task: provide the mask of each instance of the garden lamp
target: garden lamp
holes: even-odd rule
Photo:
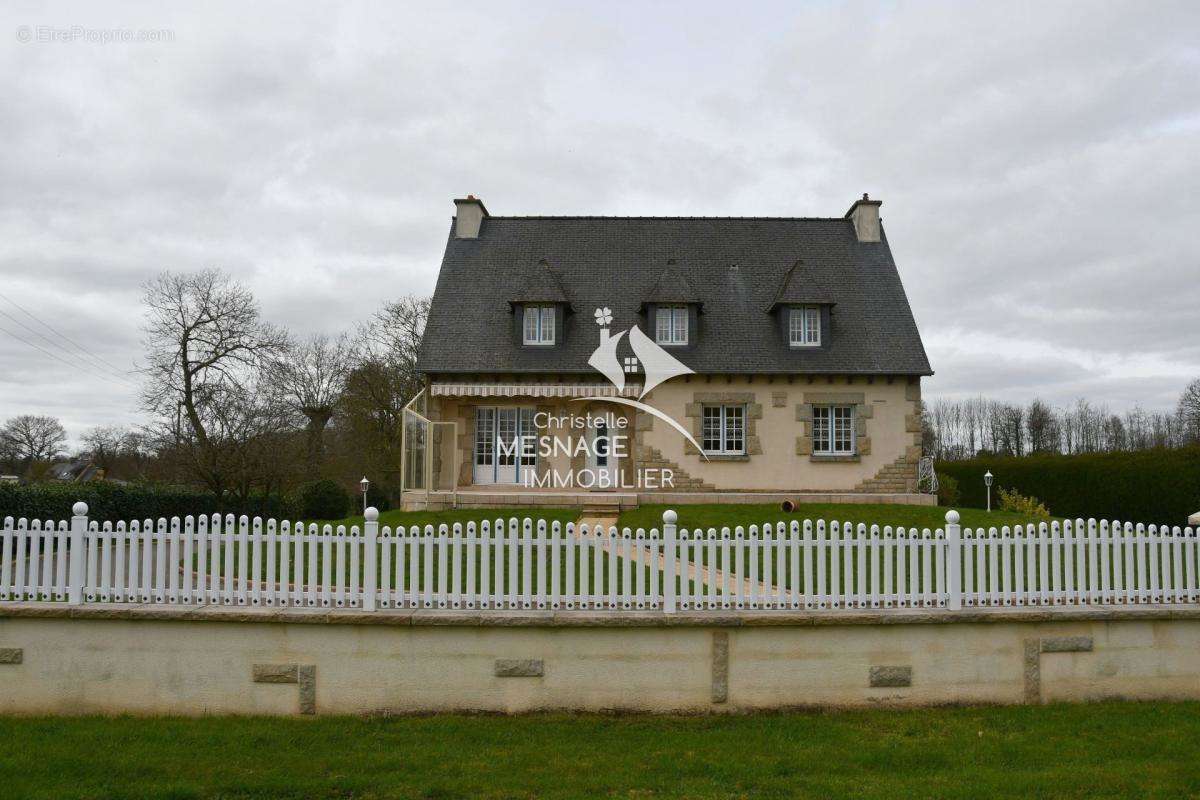
[[[993,482],[993,476],[989,469],[984,476],[984,481],[987,488],[987,511],[990,512],[991,508],[991,489]]]
[[[364,514],[365,516],[367,505],[367,494],[370,481],[364,476],[360,482],[361,491],[363,496],[363,504]]]

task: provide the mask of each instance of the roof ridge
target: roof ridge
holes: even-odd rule
[[[752,221],[757,220],[780,221],[823,221],[843,223],[847,221],[845,217],[797,217],[775,216],[699,216],[695,215],[673,216],[662,216],[640,215],[629,216],[613,215],[492,215],[486,218],[492,220],[502,219],[515,220],[677,220],[745,220]]]

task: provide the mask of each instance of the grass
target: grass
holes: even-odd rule
[[[775,504],[706,504],[672,506],[679,514],[681,528],[737,527],[804,518],[934,529],[944,524],[945,508],[891,504],[804,504],[794,514],[786,514]],[[418,525],[476,521],[532,515],[534,519],[569,521],[577,518],[577,510],[525,509],[464,510],[436,512],[385,512],[380,519],[386,524]],[[1033,521],[1008,512],[962,509],[960,513],[964,527],[1014,525]],[[650,505],[622,513],[617,525],[632,528],[661,528],[662,513],[671,505]],[[731,551],[728,564],[719,552],[714,563],[707,548],[698,551],[681,552],[681,558],[726,571],[734,570],[736,551]],[[767,574],[766,553],[745,548],[743,552],[744,564],[741,574],[744,579],[752,575],[750,561],[757,556],[759,577]],[[831,552],[827,557],[828,587],[847,578]],[[850,555],[851,581],[858,581],[857,559]],[[502,590],[511,589],[507,565],[500,583]],[[649,587],[649,566],[641,566],[643,585]],[[607,581],[609,562],[606,555],[602,569],[603,579]],[[333,524],[360,524],[363,518],[359,517]],[[922,572],[911,569],[910,580],[917,581]],[[508,563],[507,549],[502,553],[492,553]],[[411,579],[417,571],[410,562],[407,571]],[[564,591],[566,570],[563,565],[560,578]],[[779,582],[784,575],[774,574],[773,582]],[[477,589],[482,587],[482,576],[477,576]],[[851,584],[842,589],[853,594]],[[822,592],[818,581],[813,589]],[[606,593],[593,587],[592,593]],[[805,561],[801,569],[810,569]],[[535,582],[538,567],[534,564]],[[586,568],[590,579],[591,565]],[[785,567],[790,572],[790,559]]]
[[[679,525],[686,528],[761,525],[765,522],[772,522],[809,519],[913,527],[934,529],[945,525],[946,508],[890,504],[802,504],[796,512],[787,515],[777,504],[700,504],[696,505],[646,505],[622,512],[618,523],[619,527],[661,529],[663,512],[672,507],[679,515]],[[430,512],[385,511],[380,514],[380,525],[420,526],[474,522],[514,517],[566,522],[577,520],[580,509],[535,508],[464,509]],[[960,508],[961,524],[966,527],[1016,525],[1036,521],[1029,518],[1007,512]],[[360,515],[327,523],[334,525],[361,525],[364,518]]]
[[[544,519],[548,522],[559,521],[563,523],[574,521],[579,517],[580,509],[558,509],[541,507],[524,508],[463,509],[440,511],[417,511],[409,512],[394,510],[380,512],[379,521],[381,526],[403,527],[433,525],[461,523],[491,521],[501,518],[505,520],[514,517],[521,519],[528,517],[534,520]],[[335,527],[339,525],[362,525],[364,521],[362,514],[335,521],[319,521],[320,525],[329,524]]]
[[[565,715],[283,719],[253,718],[0,718],[0,793],[7,798],[362,798],[804,798],[1185,797],[1200,794],[1200,760],[1195,759],[1195,743],[1200,737],[1200,703],[1108,703],[1035,707],[979,707],[686,717]]]
[[[416,524],[423,530],[427,524],[436,528],[443,524],[450,525],[461,522],[465,528],[468,522],[480,523],[486,521],[495,522],[501,518],[506,522],[513,518],[545,519],[546,523],[559,522],[575,522],[580,516],[580,509],[547,509],[543,507],[528,509],[515,509],[461,509],[449,511],[384,511],[379,513],[380,534],[385,527],[410,529]],[[339,525],[362,525],[363,520],[361,516],[317,522],[323,529],[328,523],[336,530]],[[208,569],[209,575],[224,576],[224,563],[223,553]],[[324,547],[318,547],[317,552],[317,576],[324,576]],[[467,565],[467,552],[460,554],[461,575],[466,588]],[[509,548],[505,547],[503,553],[498,553],[498,548],[492,548],[492,559],[502,559],[505,564],[509,557]],[[433,544],[428,551],[436,565],[439,555],[439,547]],[[498,588],[503,591],[510,590],[507,571],[505,578]],[[480,574],[475,580],[475,589],[481,591],[484,580]],[[418,583],[424,588],[424,569],[418,573]],[[606,556],[602,569],[606,580],[608,573],[608,560]],[[290,569],[294,570],[293,550],[289,548]],[[199,569],[200,561],[198,555],[193,561],[193,569]],[[360,563],[359,568],[360,583],[365,565]],[[345,570],[349,570],[349,559],[347,554]],[[305,547],[305,559],[311,550]],[[565,562],[560,569],[566,575]],[[622,564],[624,559],[618,557],[617,564]],[[335,564],[330,563],[331,570],[336,570]],[[422,545],[420,553],[425,554],[426,550]],[[438,582],[435,572],[433,586]],[[593,576],[589,565],[588,576]],[[348,580],[348,571],[342,576]],[[384,568],[381,560],[379,570]],[[583,570],[585,566],[581,565],[577,568]],[[305,566],[305,576],[309,572]],[[413,567],[405,567],[408,572]]]
[[[620,514],[619,525],[634,528],[661,528],[663,512],[672,507],[679,515],[678,526],[689,529],[746,526],[805,519],[860,523],[936,529],[945,525],[945,515],[949,509],[943,507],[890,504],[817,504],[801,504],[794,513],[784,513],[777,504],[707,504],[671,506],[663,505],[644,505]],[[1016,525],[1036,521],[1029,518],[1007,512],[960,508],[961,526],[966,527]]]
[[[945,508],[889,504],[804,504],[794,514],[786,514],[774,504],[677,505],[680,527],[689,529],[732,528],[796,519],[818,519],[932,529],[944,524]],[[420,526],[530,518],[565,523],[576,519],[580,512],[575,509],[530,508],[469,509],[431,512],[386,511],[380,515],[381,524],[394,528]],[[747,547],[739,552],[736,547],[727,553],[690,548],[680,551],[680,558],[728,573],[735,570],[745,579],[755,574],[750,563],[757,557],[757,577],[766,580],[768,553]],[[525,547],[520,547],[516,556],[518,582],[514,586],[509,568],[511,550],[492,547],[488,577],[495,582],[491,589],[504,593],[524,593]],[[851,593],[859,572],[856,552],[849,553],[849,574],[830,551],[825,562],[829,583],[821,586],[818,573],[812,588],[820,595],[837,582],[841,590]],[[428,549],[422,542],[416,563],[408,545],[405,549],[405,569],[409,585],[425,583],[423,563],[431,555],[434,566],[431,585],[436,587],[440,548],[432,541]],[[1015,514],[997,511],[989,513],[978,509],[961,509],[962,521],[965,527],[1013,525],[1032,521]],[[621,513],[618,525],[630,528],[660,528],[664,505],[652,505]],[[781,570],[772,556],[774,570],[769,583],[801,586],[804,579],[792,576],[790,557]],[[611,563],[606,553],[601,564],[602,587],[589,587],[591,594],[606,594]],[[331,557],[330,569],[347,579],[352,565],[347,551],[340,567]],[[543,582],[540,571],[550,572],[550,565],[532,562],[531,587]],[[632,564],[633,578],[640,572],[644,588],[650,587],[650,566]],[[318,583],[324,579],[325,545],[316,548]],[[918,556],[919,566],[908,566],[909,582],[924,576],[924,559]],[[206,567],[209,574],[224,575],[226,563],[223,556]],[[460,573],[466,587],[468,553],[464,547],[459,555]],[[361,515],[327,523],[333,526],[362,525]],[[619,591],[624,592],[624,559],[617,555]],[[591,584],[592,563],[576,565],[576,573],[580,578],[586,572]],[[475,578],[475,592],[483,591],[483,568],[481,563]],[[560,590],[565,592],[567,568],[565,562],[560,563]],[[819,569],[803,555],[798,570]],[[290,576],[296,581],[296,563],[289,548]],[[495,563],[503,563],[500,580],[494,580]],[[297,581],[306,584],[309,573],[307,565]],[[313,552],[306,546],[304,554],[306,563]],[[737,571],[739,553],[745,564]],[[360,583],[365,563],[359,562]],[[199,554],[192,563],[199,570]],[[871,579],[882,581],[882,572]],[[282,569],[282,553],[276,560]],[[378,564],[385,565],[381,554]],[[536,560],[536,550],[529,553]]]

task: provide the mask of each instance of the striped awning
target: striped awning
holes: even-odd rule
[[[618,396],[637,398],[641,392],[641,385],[627,385],[619,392],[614,385],[606,383],[578,384],[560,383],[540,383],[514,384],[492,383],[434,383],[431,387],[431,394],[435,396],[470,397],[602,397]]]

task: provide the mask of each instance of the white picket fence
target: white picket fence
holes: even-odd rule
[[[60,523],[5,519],[0,535],[0,601],[64,601],[69,603],[267,606],[315,608],[631,610],[874,609],[1197,603],[1197,535],[1191,528],[1080,520],[988,529],[961,529],[957,512],[948,512],[946,526],[937,530],[805,520],[724,529],[679,530],[675,512],[665,512],[662,530],[595,528],[527,519],[406,528],[381,527],[373,508],[360,528],[217,516],[99,525],[88,520],[86,504],[77,503],[71,520]]]

